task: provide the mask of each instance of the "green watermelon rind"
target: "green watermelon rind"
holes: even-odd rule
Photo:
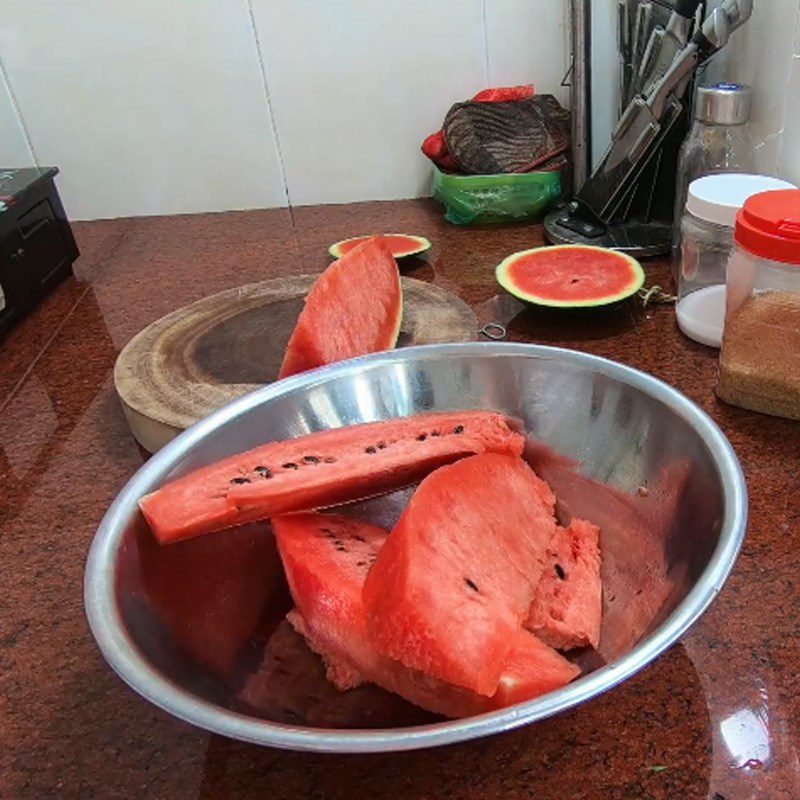
[[[629,298],[641,289],[646,277],[641,263],[624,253],[604,248],[585,245],[557,245],[550,247],[539,247],[513,253],[503,260],[496,268],[496,279],[504,289],[514,296],[523,301],[538,305],[557,308],[593,308],[612,304]],[[595,297],[591,299],[570,301],[553,299],[532,294],[521,290],[510,277],[509,270],[517,259],[533,254],[565,249],[576,249],[597,251],[605,256],[612,254],[622,260],[631,268],[631,282],[618,292]]]
[[[392,253],[396,259],[418,255],[427,251],[432,247],[431,241],[422,236],[400,233],[383,233],[372,235],[387,236],[401,236],[407,238],[416,240],[419,246],[411,250],[406,251],[400,254]],[[328,251],[331,256],[336,259],[340,258],[343,254],[341,251],[341,246],[354,241],[359,241],[369,239],[370,235],[362,235],[341,240],[331,245]]]

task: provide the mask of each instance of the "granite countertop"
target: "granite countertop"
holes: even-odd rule
[[[0,799],[51,798],[288,798],[330,799],[417,798],[460,800],[536,798],[800,798],[800,576],[800,552],[792,538],[800,532],[800,424],[724,406],[714,396],[716,353],[681,337],[669,305],[590,317],[537,314],[500,292],[493,279],[493,268],[506,254],[541,242],[537,227],[455,229],[430,200],[299,209],[101,221],[74,225],[81,253],[74,275],[0,342]],[[682,642],[621,687],[566,714],[505,735],[433,751],[358,757],[309,755],[259,748],[211,735],[174,720],[133,694],[104,664],[90,636],[82,609],[82,569],[92,537],[104,510],[145,457],[132,438],[113,389],[112,368],[120,350],[139,329],[177,307],[226,288],[271,277],[323,270],[329,243],[364,231],[389,229],[424,234],[436,244],[428,263],[415,262],[408,274],[451,290],[471,304],[482,323],[505,322],[512,340],[562,345],[616,359],[667,380],[708,411],[729,437],[743,463],[749,485],[751,522],[743,551],[723,593]],[[657,262],[648,265],[649,282],[668,285],[668,268]]]

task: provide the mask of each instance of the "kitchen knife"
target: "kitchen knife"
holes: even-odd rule
[[[631,26],[629,17],[630,7],[630,0],[618,0],[617,12],[618,16],[618,47],[620,58],[620,113],[625,108],[630,86],[633,78]]]
[[[651,2],[640,2],[636,10],[634,29],[632,44],[632,56],[633,80],[635,83],[635,77],[639,71],[643,55],[644,45],[649,34],[653,11],[653,7]],[[635,92],[635,86],[633,82],[629,88],[629,93],[625,103],[626,108],[633,97]]]
[[[612,136],[612,143],[597,170],[576,195],[577,205],[588,207],[599,219],[606,219],[607,212],[620,204],[620,193],[624,194],[642,166],[649,149],[659,136],[662,119],[667,115],[673,120],[682,107],[681,98],[696,68],[727,44],[731,34],[748,20],[752,12],[752,0],[724,0],[707,18],[688,44],[679,53],[666,73],[648,95],[640,95],[634,98],[622,116]]]
[[[702,0],[677,0],[666,26],[655,28],[647,45],[639,71],[635,78],[636,91],[646,95],[652,92],[657,84],[665,75],[680,51],[686,46],[691,34],[695,16]]]

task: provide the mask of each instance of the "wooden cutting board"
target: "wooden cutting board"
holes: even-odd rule
[[[134,437],[147,450],[154,453],[183,430],[231,400],[276,379],[285,349],[308,291],[317,276],[305,275],[291,278],[274,279],[224,291],[173,312],[150,325],[128,343],[117,359],[113,378]],[[430,284],[403,276],[404,314],[398,346],[473,340],[477,334],[477,319],[467,304],[450,293]]]

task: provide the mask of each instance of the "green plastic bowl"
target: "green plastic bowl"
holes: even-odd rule
[[[561,195],[561,172],[534,172],[514,174],[480,175],[462,175],[443,172],[434,166],[434,197],[446,206],[445,218],[453,224],[462,225],[507,222],[540,218]]]

